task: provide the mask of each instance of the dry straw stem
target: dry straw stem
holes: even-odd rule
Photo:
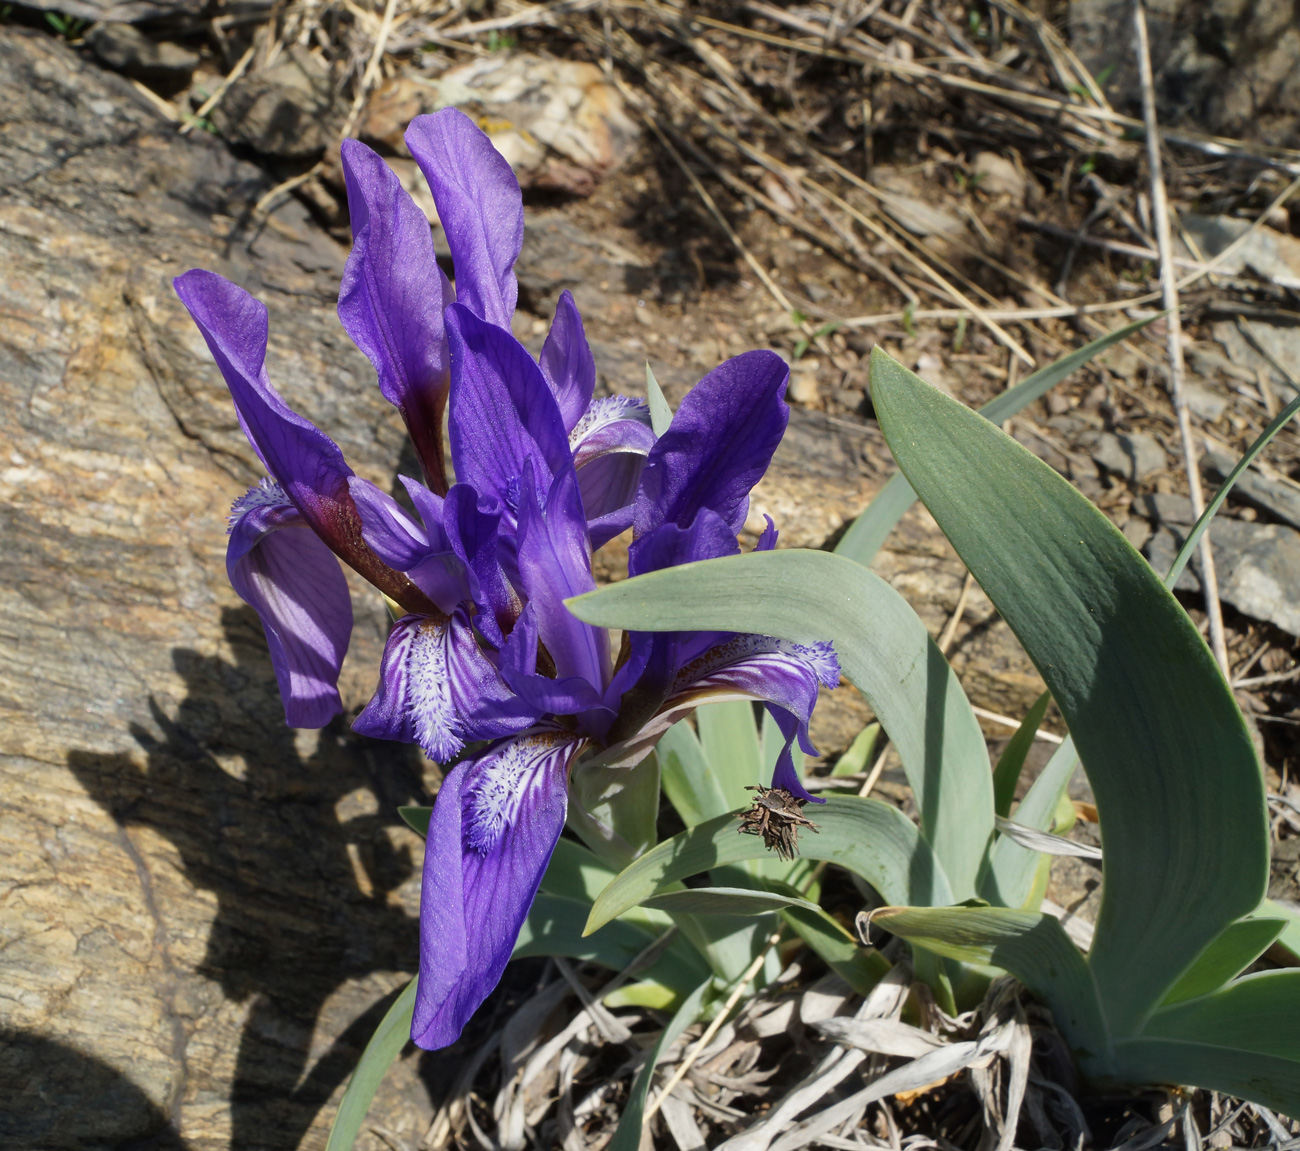
[[[1167,338],[1169,361],[1169,390],[1177,421],[1194,518],[1199,518],[1205,509],[1189,410],[1183,388],[1184,365],[1178,288],[1174,272],[1169,208],[1162,167],[1153,77],[1150,59],[1147,25],[1143,0],[1135,0],[1134,15],[1150,174],[1152,206],[1157,236],[1163,303],[1166,310]],[[1209,626],[1210,646],[1226,678],[1231,674],[1211,543],[1211,531],[1207,526],[1198,545],[1201,568],[1200,575]]]
[[[256,43],[249,46],[228,74],[224,77],[215,90],[200,106],[190,119],[185,122],[178,131],[182,135],[187,134],[220,103],[229,89],[243,74],[251,62],[256,51]]]
[[[769,936],[764,947],[741,976],[726,1001],[713,1020],[682,1061],[651,1104],[647,1105],[643,1118],[642,1130],[646,1129],[664,1101],[684,1078],[722,1026],[747,988],[765,963],[769,951],[780,942],[781,935],[779,931]]]

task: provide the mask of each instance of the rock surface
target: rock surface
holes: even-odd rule
[[[1294,0],[1153,0],[1147,5],[1153,65],[1162,102],[1161,121],[1191,123],[1213,134],[1248,138],[1279,146],[1294,146],[1300,136],[1300,84],[1294,64],[1300,51],[1300,14]],[[1132,6],[1125,0],[1072,0],[1068,14],[1071,45],[1094,75],[1106,75],[1105,89],[1113,102],[1135,104],[1141,94],[1133,54]]]
[[[208,138],[179,138],[121,81],[49,37],[0,28],[0,172],[0,395],[3,401],[0,692],[0,1029],[19,1036],[0,1045],[0,1147],[16,1149],[144,1145],[218,1150],[322,1146],[329,1114],[323,1113],[391,994],[414,970],[417,838],[396,823],[392,804],[427,794],[420,761],[404,747],[360,742],[342,724],[317,736],[285,730],[261,630],[225,583],[223,511],[256,473],[215,367],[169,287],[170,277],[195,264],[216,268],[256,290],[271,309],[270,374],[295,406],[332,431],[359,472],[389,483],[403,442],[399,419],[378,396],[369,366],[341,335],[332,308],[343,252],[291,205],[252,235],[236,223],[268,180]],[[354,706],[368,690],[386,625],[379,604],[358,595],[358,624],[343,689]],[[386,1090],[391,1116],[408,1115],[413,1133],[428,1098],[409,1059]]]
[[[337,139],[342,113],[329,71],[305,49],[292,44],[270,69],[237,80],[212,112],[212,121],[224,138],[265,155],[292,160],[314,158]]]
[[[583,196],[591,194],[600,179],[626,161],[635,147],[640,133],[618,93],[596,65],[521,52],[497,52],[451,69],[435,80],[412,76],[396,77],[383,86],[369,106],[361,136],[395,154],[408,155],[401,135],[413,117],[449,105],[459,106],[476,119],[514,169],[522,186],[556,190]]]
[[[1249,618],[1270,621],[1293,636],[1300,635],[1300,533],[1284,525],[1249,522],[1221,516],[1214,520],[1210,531],[1221,599]],[[1157,527],[1144,549],[1155,570],[1167,573],[1195,518],[1186,497],[1170,495],[1145,496],[1133,506],[1151,519]],[[1176,584],[1177,590],[1198,591],[1201,587],[1195,555]]]

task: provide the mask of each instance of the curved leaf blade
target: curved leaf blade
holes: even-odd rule
[[[1103,903],[1089,960],[1116,1035],[1132,1036],[1178,978],[1228,924],[1256,909],[1269,876],[1266,815],[1261,770],[1235,700],[1194,626],[1149,566],[1102,513],[1054,471],[977,414],[934,389],[877,349],[872,358],[873,397],[882,429],[903,471],[1036,665],[1067,721],[1097,797],[1106,853]]]
[[[1041,396],[1095,356],[1136,332],[1157,317],[1153,316],[1136,321],[1093,341],[1074,352],[1032,374],[979,409],[979,414],[996,424],[1001,423]],[[871,563],[893,528],[916,500],[916,493],[901,472],[892,476],[868,506],[857,518],[834,551],[865,566]]]
[[[1286,925],[1283,919],[1247,918],[1232,924],[1202,952],[1196,961],[1168,993],[1162,1003],[1162,1008],[1216,991],[1241,973],[1278,939]]]
[[[716,630],[764,634],[804,643],[822,640],[833,642],[846,675],[862,692],[898,750],[921,815],[922,829],[959,899],[972,896],[993,832],[992,780],[984,738],[958,680],[910,605],[882,579],[851,561],[826,553],[792,549],[743,555],[681,566],[626,580],[566,602],[578,618],[603,626],[650,630]],[[917,889],[908,902],[947,902]]]
[[[800,857],[830,861],[860,874],[890,902],[904,902],[910,888],[935,893],[943,903],[953,902],[945,873],[915,826],[896,808],[880,801],[855,797],[831,797],[813,813],[819,834],[801,833],[799,845]],[[708,821],[662,842],[626,868],[599,894],[585,929],[592,932],[662,891],[666,885],[726,864],[769,857],[760,837],[739,833],[735,814]]]
[[[647,1097],[656,1065],[660,1057],[685,1030],[693,1022],[703,1013],[706,998],[713,981],[709,979],[697,986],[682,1004],[650,1050],[631,1087],[628,1100],[613,1137],[608,1145],[608,1151],[637,1151],[641,1144],[642,1128]]]
[[[1007,818],[1010,814],[1015,792],[1027,756],[1051,699],[1050,692],[1044,692],[1036,701],[1004,749],[994,769],[994,794],[996,815]]]
[[[806,900],[773,892],[761,891],[744,888],[704,887],[667,892],[653,896],[644,901],[643,905],[670,913],[700,915],[758,915],[793,907],[814,911],[819,910],[817,905]]]
[[[958,907],[938,908],[892,907],[873,913],[871,922],[941,956],[969,963],[1005,968],[1051,1005],[1057,1024],[1075,1049],[1084,1048],[1083,1054],[1102,1055],[1090,1045],[1107,1043],[1107,1031],[1093,979],[1085,960],[1056,919],[1042,913],[994,907]]]
[[[349,1082],[330,1130],[326,1151],[350,1151],[381,1081],[410,1038],[417,979],[412,979],[393,1003],[371,1037]]]

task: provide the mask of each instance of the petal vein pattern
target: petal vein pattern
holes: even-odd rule
[[[420,974],[411,1035],[417,1044],[431,1050],[454,1042],[472,1015],[500,979],[564,825],[567,808],[568,769],[583,744],[564,733],[546,729],[501,744],[452,770],[439,792],[430,823],[422,884]]]

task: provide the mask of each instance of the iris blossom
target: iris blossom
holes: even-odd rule
[[[428,222],[382,159],[357,141],[345,141],[342,158],[355,239],[340,292],[339,319],[377,371],[381,392],[403,413],[423,475],[401,479],[412,511],[351,471],[334,442],[287,406],[266,377],[267,311],[251,295],[213,273],[191,270],[175,282],[229,385],[242,426],[270,476],[234,503],[227,563],[232,585],[262,618],[289,725],[321,727],[342,710],[336,683],[353,621],[342,560],[383,592],[399,615],[386,644],[376,693],[353,725],[362,734],[417,743],[437,763],[451,764],[431,816],[423,875],[420,972],[412,1038],[429,1049],[449,1045],[500,979],[569,813],[569,783],[573,770],[633,768],[670,726],[707,700],[743,698],[766,703],[786,738],[773,783],[807,799],[792,762],[793,742],[813,753],[807,729],[819,684],[835,686],[840,672],[830,645],[800,646],[760,636],[711,633],[627,633],[616,645],[607,631],[581,622],[564,607],[565,599],[594,589],[592,552],[630,528],[629,574],[736,553],[752,487],[764,473],[786,427],[787,366],[770,351],[748,352],[717,367],[688,394],[663,435],[655,437],[644,402],[621,396],[594,398],[595,365],[576,306],[565,292],[537,361],[511,334],[524,215],[518,183],[488,139],[463,113],[450,109],[412,121],[405,140],[429,182],[453,257],[455,289],[436,264]],[[770,519],[758,547],[775,546]]]

